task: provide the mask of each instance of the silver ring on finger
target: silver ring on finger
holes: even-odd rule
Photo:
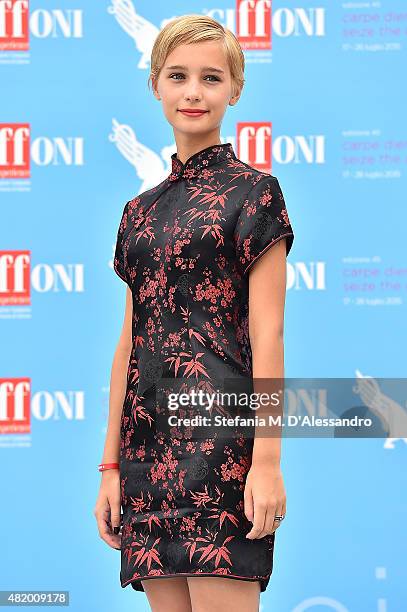
[[[278,522],[282,521],[285,517],[285,515],[275,515],[274,520],[274,521],[278,521]]]

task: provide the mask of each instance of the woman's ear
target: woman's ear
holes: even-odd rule
[[[232,106],[236,104],[238,101],[240,97],[241,93],[241,89],[237,89],[234,94],[230,99],[230,100],[229,104]]]
[[[155,78],[151,77],[153,93],[157,100],[161,100],[161,98],[157,88],[157,82]]]

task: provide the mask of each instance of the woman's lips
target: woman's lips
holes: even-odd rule
[[[182,110],[178,111],[180,112],[186,116],[193,117],[200,117],[208,112],[209,111],[193,111]]]

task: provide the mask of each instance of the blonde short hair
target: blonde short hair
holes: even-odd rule
[[[196,14],[190,14],[176,18],[165,25],[158,35],[154,43],[151,55],[151,62],[150,75],[148,81],[148,87],[152,78],[157,80],[168,55],[179,45],[218,40],[222,41],[230,70],[233,86],[239,90],[244,86],[244,73],[245,61],[242,49],[234,34],[214,19],[208,16]]]

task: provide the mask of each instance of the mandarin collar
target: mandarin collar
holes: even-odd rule
[[[190,178],[199,175],[201,171],[212,165],[230,160],[236,158],[231,143],[226,143],[222,144],[212,145],[197,152],[188,158],[184,164],[178,159],[176,152],[171,155],[171,163],[172,169],[170,177],[174,180],[181,177]]]

